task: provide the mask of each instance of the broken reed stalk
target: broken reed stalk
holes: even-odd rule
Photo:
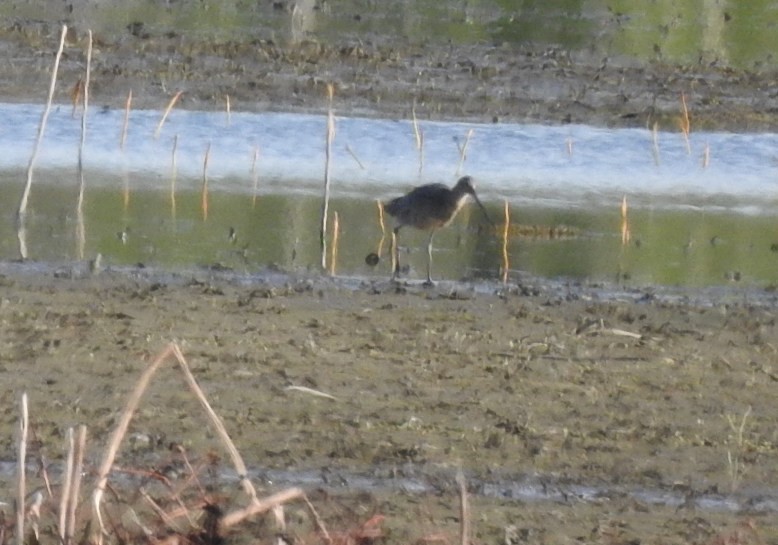
[[[503,284],[507,284],[509,269],[508,240],[510,221],[509,203],[505,199],[504,206],[504,221],[502,253],[502,280]]]
[[[339,216],[337,211],[335,211],[333,221],[333,229],[332,242],[330,264],[330,273],[333,277],[336,273],[336,264],[338,252],[339,232]]]
[[[77,108],[78,104],[80,101],[83,88],[83,80],[79,76],[79,78],[71,90],[70,95],[72,104],[72,108],[71,117],[75,119],[75,115]]]
[[[75,461],[68,505],[66,533],[66,538],[65,545],[69,545],[73,543],[73,538],[75,534],[76,516],[76,510],[79,504],[80,492],[83,469],[83,462],[85,454],[86,446],[87,429],[85,425],[80,425],[78,429],[78,435],[76,440]]]
[[[29,426],[28,405],[27,392],[23,392],[21,398],[21,416],[19,424],[18,453],[17,480],[16,519],[16,541],[17,545],[24,545],[25,520],[26,474],[26,456]]]
[[[681,131],[684,137],[687,155],[691,155],[690,140],[689,142],[690,128],[690,122],[686,100],[685,94],[683,91],[681,94],[682,110],[683,114],[680,123],[681,127]]]
[[[226,101],[226,117],[227,115],[226,123],[227,127],[229,127],[231,123],[231,106],[229,93],[225,95]]]
[[[129,90],[125,106],[125,111],[121,134],[120,135],[120,148],[123,152],[125,146],[128,129],[129,117],[130,112],[131,108],[132,98],[132,90]]]
[[[376,201],[378,212],[378,221],[381,231],[381,239],[380,239],[376,254],[380,260],[386,235],[386,231],[384,217],[384,207],[382,202],[377,199]]]
[[[415,98],[412,107],[412,123],[416,146],[419,156],[419,171],[418,169],[419,178],[421,178],[423,173],[423,146],[424,142],[423,131],[419,126],[416,114],[416,103]]]
[[[27,256],[25,221],[28,201],[32,183],[34,167],[50,111],[54,93],[59,65],[64,47],[65,38],[67,33],[67,26],[63,24],[58,51],[57,51],[52,72],[47,102],[41,117],[37,135],[27,169],[27,180],[17,212],[16,219],[21,258],[26,260]]]
[[[173,140],[173,144],[171,162],[171,175],[170,192],[171,214],[175,219],[176,211],[176,199],[175,195],[177,176],[177,154],[178,134],[175,134]]]
[[[83,170],[83,155],[86,137],[86,127],[88,108],[90,75],[91,69],[92,45],[92,31],[88,29],[88,37],[86,71],[83,86],[83,107],[81,121],[81,133],[78,154],[77,166],[79,181],[79,191],[76,214],[77,220],[77,239],[79,259],[84,259],[85,245],[85,227],[83,211],[83,206],[85,194],[85,180]]]
[[[251,504],[246,508],[226,516],[229,520],[221,525],[226,527],[254,514],[263,512],[284,501],[302,496],[303,492],[299,489],[291,489],[262,500],[257,499],[256,491],[248,478],[247,468],[218,415],[214,412],[196,381],[178,345],[172,342],[160,353],[144,371],[132,391],[112,433],[96,478],[92,497],[93,523],[91,544],[100,545],[106,533],[101,510],[102,498],[106,489],[108,478],[120,445],[125,436],[131,420],[154,374],[171,356],[177,361],[186,381],[208,416],[211,424],[228,452],[231,458],[244,490],[251,500]]]
[[[332,103],[334,92],[333,86],[330,82],[327,86],[327,91],[329,99],[329,104],[326,133],[325,160],[324,185],[324,190],[321,211],[320,236],[321,266],[323,271],[327,271],[327,227],[330,192],[330,168],[332,152],[332,143],[334,138],[335,126]]]
[[[621,206],[621,225],[622,245],[625,245],[629,243],[631,237],[628,220],[628,209],[627,198],[624,194]]]
[[[460,467],[456,476],[456,481],[459,490],[460,508],[460,545],[470,545],[470,517],[468,497],[466,482],[463,472]]]
[[[158,140],[162,128],[170,112],[184,91],[179,90],[170,100],[156,129],[154,134],[154,138]]]
[[[70,497],[70,491],[72,486],[75,461],[75,444],[73,428],[71,426],[67,431],[67,455],[65,469],[62,482],[59,509],[59,532],[60,542],[64,545],[69,543],[66,539],[67,530],[66,529],[68,518],[68,504]]]
[[[259,154],[259,147],[255,146],[252,157],[251,176],[252,174],[253,184],[252,207],[253,210],[256,206],[258,185],[259,177],[257,167],[258,158]]]
[[[266,512],[284,503],[297,499],[306,498],[304,491],[296,486],[279,492],[262,499],[257,499],[244,508],[234,511],[223,516],[220,521],[220,528],[225,529],[235,525],[250,517]]]
[[[202,190],[201,191],[201,206],[203,221],[208,220],[208,184],[207,171],[211,146],[210,141],[207,146],[204,158],[203,165]]]
[[[470,140],[474,132],[472,128],[467,131],[464,142],[460,147],[457,140],[457,144],[459,151],[460,157],[456,172],[456,176],[459,176],[464,163],[467,157],[467,148]]]

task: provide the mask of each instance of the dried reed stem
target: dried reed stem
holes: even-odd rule
[[[419,168],[418,173],[420,178],[422,177],[424,160],[423,155],[423,149],[424,141],[423,130],[419,127],[416,112],[416,103],[414,98],[412,109],[412,123],[416,146],[419,156]]]
[[[323,271],[327,271],[327,240],[326,242],[329,203],[330,195],[330,168],[332,153],[332,143],[334,139],[335,125],[332,104],[334,89],[331,83],[327,85],[327,90],[329,98],[329,107],[327,120],[326,137],[325,158],[324,191],[321,210],[320,237],[321,265]]]
[[[121,442],[125,435],[133,415],[137,408],[143,394],[147,388],[151,378],[158,369],[173,352],[175,345],[171,344],[148,366],[139,379],[120,416],[116,427],[113,432],[103,456],[103,460],[98,472],[92,498],[93,516],[97,524],[93,528],[93,536],[92,543],[101,545],[103,536],[106,532],[102,518],[101,507],[102,498],[107,484],[107,480]]]
[[[67,431],[67,456],[62,485],[59,508],[59,532],[60,542],[64,545],[69,544],[66,539],[67,531],[66,527],[68,518],[68,503],[70,499],[70,492],[72,484],[75,460],[75,443],[73,429],[71,426]]]
[[[221,420],[211,407],[191,372],[185,359],[178,345],[173,343],[171,350],[178,362],[191,391],[194,393],[210,420],[232,460],[234,466],[241,480],[241,483],[246,493],[254,503],[258,501],[255,489],[248,477],[247,469],[239,452],[230,438]]]
[[[65,545],[69,545],[73,543],[73,538],[75,533],[76,517],[76,510],[79,504],[79,500],[83,469],[83,462],[85,454],[86,446],[87,429],[85,425],[80,425],[78,429],[78,435],[76,440],[75,459],[72,481],[72,485],[68,502],[68,507]]]
[[[77,166],[79,181],[79,191],[76,214],[77,220],[77,238],[79,259],[84,259],[85,245],[85,227],[83,210],[83,206],[85,194],[85,180],[83,170],[83,155],[86,137],[86,127],[88,108],[92,50],[92,31],[88,29],[88,38],[86,70],[83,87],[83,107],[81,121],[81,133],[78,154]]]
[[[202,187],[201,192],[201,203],[202,217],[205,222],[208,218],[208,186],[207,169],[210,155],[211,143],[209,142],[207,146],[204,158],[203,165]]]
[[[25,514],[26,508],[25,504],[26,490],[26,454],[29,428],[28,399],[25,391],[21,397],[20,403],[21,407],[21,416],[19,424],[18,453],[17,478],[16,526],[16,541],[17,545],[24,545],[25,526]]]
[[[391,237],[391,255],[392,253],[391,265],[392,275],[394,276],[395,272],[397,269],[398,257],[397,236],[394,230],[392,230]]]
[[[460,147],[457,141],[457,144],[459,149],[460,159],[457,167],[456,174],[458,176],[460,175],[462,167],[467,157],[467,148],[470,140],[474,132],[472,128],[468,129],[464,142]]]
[[[170,100],[156,129],[154,134],[154,138],[157,139],[159,136],[164,123],[175,104],[183,93],[184,92],[179,90]]]
[[[256,208],[256,203],[258,196],[258,187],[259,177],[258,172],[257,165],[259,154],[259,148],[255,146],[252,157],[251,173],[253,181],[253,189],[252,204],[252,208]]]
[[[470,545],[470,514],[467,489],[465,478],[461,468],[457,471],[456,480],[459,489],[460,509],[460,541],[461,545]]]
[[[120,148],[123,152],[125,146],[128,129],[129,117],[130,112],[131,108],[132,98],[132,90],[129,90],[125,106],[125,111],[122,129],[120,136]]]
[[[242,509],[224,515],[220,521],[220,527],[225,529],[235,525],[250,517],[267,512],[277,506],[290,501],[306,497],[303,490],[297,487],[293,487],[279,492],[262,499],[258,499]]]
[[[226,103],[226,114],[227,118],[226,121],[226,125],[229,127],[231,123],[231,105],[229,93],[225,95]]]
[[[573,141],[572,137],[568,137],[566,140],[566,149],[568,156],[572,158],[573,154]]]
[[[54,93],[59,65],[63,50],[65,39],[67,32],[67,26],[63,24],[61,35],[58,51],[57,51],[52,72],[47,102],[41,117],[37,135],[31,156],[28,164],[27,173],[27,180],[17,212],[16,216],[21,258],[26,260],[27,256],[25,221],[28,201],[32,183],[34,167],[50,111]]]
[[[629,227],[628,216],[628,209],[627,198],[624,194],[621,206],[621,225],[622,245],[625,245],[629,243],[631,236]]]
[[[334,276],[336,273],[336,264],[338,253],[339,231],[339,216],[337,211],[335,211],[333,221],[333,229],[332,242],[330,264],[330,274]]]
[[[379,260],[381,256],[386,235],[386,231],[384,217],[384,207],[382,202],[377,199],[376,201],[378,212],[378,221],[381,231],[381,238],[378,246],[377,253]]]
[[[176,213],[176,196],[175,198],[177,175],[177,154],[178,134],[175,134],[173,140],[173,144],[171,162],[171,176],[170,191],[171,213],[172,217],[175,217]]]
[[[502,253],[502,283],[507,283],[509,271],[508,240],[509,231],[510,225],[510,219],[509,204],[507,200],[504,201],[504,221]]]
[[[688,110],[684,91],[681,94],[682,110],[683,114],[680,122],[681,126],[681,130],[684,137],[687,154],[690,155],[691,151],[689,138],[690,132],[690,122]]]
[[[72,104],[72,108],[71,117],[75,119],[75,115],[77,108],[78,104],[80,101],[83,88],[83,81],[80,77],[71,89],[70,96]]]

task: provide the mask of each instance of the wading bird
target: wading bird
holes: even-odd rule
[[[404,226],[409,226],[422,230],[429,230],[427,274],[426,285],[432,285],[431,273],[432,251],[432,242],[436,230],[446,226],[450,223],[467,200],[468,196],[472,197],[479,206],[490,223],[490,219],[485,208],[476,195],[472,178],[468,176],[464,176],[451,188],[439,183],[423,185],[415,188],[407,194],[392,200],[384,205],[385,211],[395,219],[393,244],[394,266],[392,280],[397,279],[400,273],[399,254],[397,239],[400,228]]]

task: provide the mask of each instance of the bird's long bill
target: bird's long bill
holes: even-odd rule
[[[472,196],[473,198],[480,208],[490,225],[495,226],[494,222],[491,219],[487,212],[485,207],[477,196],[473,193]]]

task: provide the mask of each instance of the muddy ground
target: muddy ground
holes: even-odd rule
[[[483,543],[567,543],[706,543],[750,520],[766,543],[774,542],[778,444],[776,425],[776,319],[773,302],[763,298],[752,305],[747,292],[706,298],[708,306],[656,295],[652,290],[606,301],[583,286],[554,292],[540,283],[504,291],[496,284],[490,293],[476,293],[464,286],[446,282],[432,289],[377,280],[354,287],[323,279],[289,279],[274,285],[258,285],[206,273],[161,279],[123,272],[74,279],[62,274],[29,275],[8,264],[0,278],[0,359],[3,375],[2,458],[13,459],[18,395],[27,390],[35,438],[32,456],[59,459],[65,428],[82,422],[89,426],[92,465],[142,369],[172,341],[178,341],[196,376],[250,467],[309,471],[307,487],[339,493],[363,521],[376,512],[386,515],[391,542],[403,543],[438,534],[457,541],[458,513],[454,475],[461,466],[472,484],[474,539]],[[171,461],[170,444],[182,445],[195,461],[217,453],[225,470],[230,462],[177,371],[170,367],[160,371],[133,421],[119,463],[122,467],[161,469]],[[539,498],[509,497],[512,483],[536,484]],[[417,493],[397,491],[405,478],[427,488]],[[366,487],[358,476],[383,479],[377,488]],[[259,476],[258,484],[271,491],[270,478]],[[333,397],[322,397],[297,387],[309,388]]]
[[[0,356],[2,408],[0,458],[14,460],[19,393],[29,392],[33,437],[31,458],[60,461],[66,427],[82,423],[89,425],[89,469],[93,471],[119,412],[143,368],[172,341],[178,341],[196,376],[251,468],[311,470],[306,486],[341,531],[380,513],[389,542],[458,542],[459,516],[454,475],[462,467],[473,493],[472,533],[475,543],[775,543],[778,470],[776,315],[771,293],[727,293],[699,298],[639,296],[602,298],[579,286],[557,292],[541,281],[503,291],[498,284],[476,294],[465,285],[443,284],[433,289],[376,282],[353,286],[320,278],[254,285],[201,273],[172,278],[110,272],[79,278],[4,264],[0,278]],[[177,88],[185,90],[182,107],[217,109],[229,93],[234,110],[324,111],[326,81],[337,83],[336,106],[340,114],[406,117],[415,98],[420,117],[490,121],[586,122],[597,125],[644,126],[653,118],[669,126],[678,122],[680,92],[688,93],[694,127],[752,130],[776,129],[774,73],[748,73],[716,67],[636,66],[580,62],[561,50],[517,51],[505,48],[418,51],[413,49],[307,43],[293,49],[271,43],[199,43],[184,36],[132,34],[97,38],[92,85],[92,102],[120,108],[130,87],[137,107],[161,107]],[[132,424],[118,463],[132,469],[169,466],[170,445],[181,445],[195,462],[216,454],[218,468],[229,469],[229,461],[175,370],[161,370]],[[0,73],[2,100],[43,101],[58,27],[32,23],[8,25],[0,31],[4,59]],[[61,72],[60,101],[83,67],[83,30],[73,29]],[[311,520],[301,508],[290,517],[290,539],[307,537]],[[221,491],[214,500],[227,510],[241,501],[237,493]],[[536,499],[523,496],[511,483],[536,484]],[[256,482],[268,491],[285,484],[261,474]],[[380,478],[381,487],[366,487],[356,476]],[[402,482],[424,485],[421,491],[398,491]],[[273,528],[255,529],[268,540]],[[10,501],[10,484],[0,500]]]

